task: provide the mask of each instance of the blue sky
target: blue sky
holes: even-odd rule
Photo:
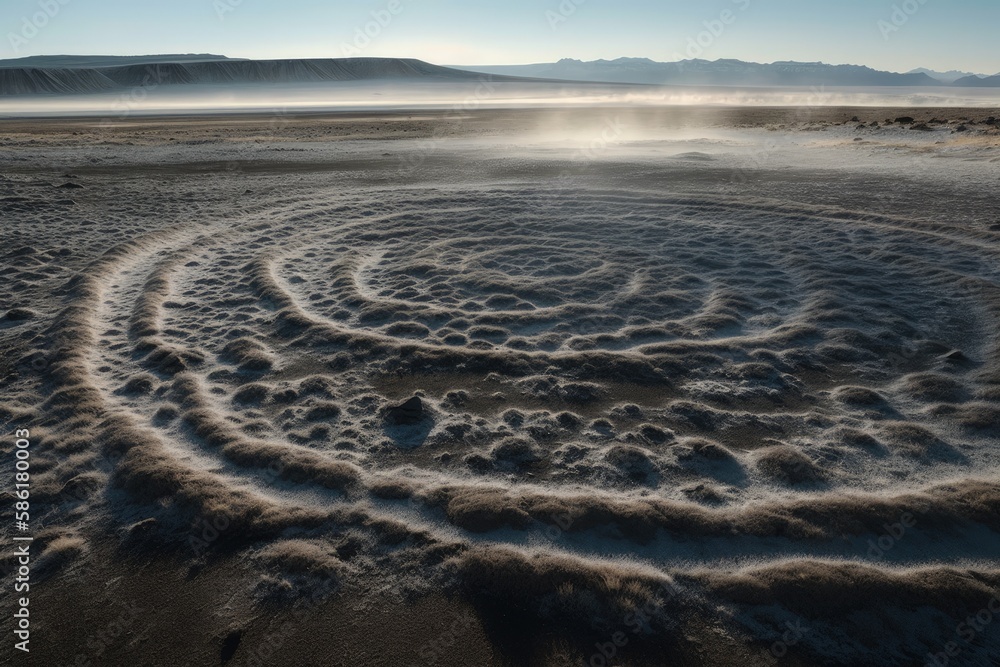
[[[311,0],[1,0],[0,5],[0,58],[45,54],[134,54],[208,52],[255,58],[327,57],[350,55],[415,57],[442,64],[505,64],[552,61],[566,56],[586,60],[627,56],[667,60],[694,55],[709,59],[730,58],[759,61],[794,60],[862,64],[903,72],[919,66],[993,73],[1000,71],[1000,50],[995,39],[1000,20],[1000,0],[359,0],[335,2]],[[381,13],[384,25],[373,23],[373,12]],[[371,37],[358,35],[367,26]]]

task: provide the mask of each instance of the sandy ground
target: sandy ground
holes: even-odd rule
[[[0,202],[5,280],[0,285],[0,416],[5,464],[13,471],[16,430],[31,431],[31,665],[911,665],[952,650],[953,664],[988,665],[998,653],[1000,490],[1000,327],[1000,135],[988,109],[815,108],[546,110],[294,115],[0,122]],[[13,589],[17,556],[5,540],[4,590]],[[2,656],[14,656],[10,613],[4,610]],[[3,522],[11,525],[14,488],[4,487]]]

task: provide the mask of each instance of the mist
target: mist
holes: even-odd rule
[[[766,106],[779,107],[882,106],[929,107],[956,106],[983,108],[1000,105],[1000,89],[947,88],[943,89],[868,87],[811,88],[799,87],[763,88],[660,86],[542,82],[511,82],[483,79],[464,82],[364,81],[262,85],[140,85],[122,92],[75,95],[13,95],[0,101],[0,117],[19,117],[84,115],[113,119],[139,115],[251,112],[256,113],[391,110],[453,110],[457,112],[481,109],[501,109],[592,106]]]

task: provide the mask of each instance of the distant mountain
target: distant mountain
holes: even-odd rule
[[[912,74],[917,73],[922,73],[945,83],[952,83],[959,79],[976,76],[977,77],[982,77],[986,75],[969,72],[965,72],[954,70],[944,72],[936,71],[925,68],[918,68],[908,72]]]
[[[711,61],[696,59],[669,63],[657,62],[644,58],[622,58],[614,60],[599,60],[587,62],[571,59],[563,59],[556,63],[506,66],[478,66],[461,68],[491,74],[611,83],[743,86],[927,86],[943,85],[939,81],[923,73],[902,74],[875,70],[864,66],[848,65],[830,65],[822,63],[782,62],[763,64],[730,59]]]
[[[395,79],[456,80],[476,80],[480,75],[465,71],[438,66],[414,59],[374,58],[342,58],[344,59],[256,60],[224,60],[181,62],[157,62],[110,67],[34,67],[0,68],[0,95],[73,94],[111,92],[140,86],[147,87],[204,84],[261,84]]]
[[[40,56],[0,61],[0,96],[47,94],[80,94],[122,91],[139,86],[312,83],[367,80],[414,79],[450,81],[478,79],[484,73],[500,79],[597,82],[628,84],[740,86],[948,86],[923,71],[900,74],[852,65],[831,65],[820,63],[780,62],[764,64],[734,60],[686,60],[667,64],[644,58],[626,58],[586,62],[567,58],[556,63],[508,66],[444,67],[413,59],[383,58],[355,58],[276,60],[244,60],[209,54],[122,56]],[[1000,87],[1000,75],[989,77],[959,77],[950,86]]]
[[[0,68],[77,68],[107,67],[156,63],[202,62],[207,61],[234,60],[225,56],[209,54],[175,54],[171,55],[119,56],[88,56],[66,55],[32,56],[14,59],[0,60]]]
[[[972,87],[1000,87],[1000,74],[987,77],[972,76],[959,79],[953,82],[953,86]]]

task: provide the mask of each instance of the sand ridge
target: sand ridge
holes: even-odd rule
[[[6,424],[29,424],[40,434],[39,498],[50,500],[51,541],[78,537],[77,559],[86,562],[86,537],[108,530],[131,548],[173,550],[185,558],[231,557],[247,564],[253,594],[260,602],[295,598],[323,572],[348,589],[421,592],[441,586],[467,600],[485,620],[515,609],[561,636],[586,639],[649,605],[657,611],[642,644],[655,649],[709,625],[736,641],[769,643],[789,619],[805,617],[816,631],[795,649],[810,659],[900,661],[946,637],[956,613],[979,609],[1000,582],[994,555],[1000,492],[995,480],[1000,393],[998,230],[908,209],[880,213],[850,202],[779,200],[772,192],[715,188],[716,151],[698,168],[671,156],[652,178],[648,160],[631,167],[629,187],[594,188],[595,174],[551,189],[521,175],[520,156],[500,182],[473,175],[393,187],[308,170],[275,185],[272,173],[172,174],[135,200],[137,180],[80,170],[77,192],[34,184],[36,166],[2,180],[4,204],[38,240],[9,254],[14,277],[3,297],[35,317],[3,323],[14,398],[0,415]],[[869,643],[915,607],[934,632]],[[877,596],[878,619],[863,634],[849,617],[874,603],[854,591],[862,580]],[[872,556],[871,549],[906,514],[917,526]],[[222,519],[226,526],[210,540],[191,526]],[[80,249],[60,256],[68,228],[81,238]],[[513,651],[512,638],[490,634],[502,651]],[[400,418],[395,410],[412,395],[421,399]],[[663,600],[667,583],[684,593]]]

